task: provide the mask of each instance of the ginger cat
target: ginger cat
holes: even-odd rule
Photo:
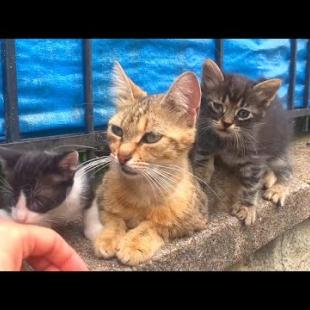
[[[206,228],[207,216],[202,216],[201,207],[207,208],[207,198],[193,175],[188,156],[195,139],[197,113],[199,109],[201,97],[200,85],[194,73],[187,72],[178,77],[166,94],[153,95],[149,96],[129,79],[117,62],[114,68],[114,86],[117,112],[109,121],[107,135],[112,160],[108,171],[104,176],[102,182],[97,191],[96,202],[98,206],[100,219],[104,227],[93,243],[97,257],[110,258],[116,256],[122,263],[133,266],[148,261],[164,243],[171,239],[188,235]]]

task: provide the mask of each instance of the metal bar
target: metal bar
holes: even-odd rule
[[[290,39],[291,48],[290,59],[289,78],[288,98],[288,109],[291,110],[294,108],[295,89],[296,77],[296,67],[297,47],[297,39]]]
[[[20,148],[23,150],[30,150],[39,149],[43,150],[52,148],[54,147],[76,145],[75,149],[85,149],[82,147],[87,145],[86,149],[91,146],[99,150],[104,150],[105,154],[109,154],[108,146],[106,139],[106,131],[95,131],[89,134],[73,135],[69,135],[42,137],[39,138],[23,139],[16,142],[6,143],[1,143],[0,146],[3,146],[11,148]]]
[[[310,116],[310,108],[306,108],[302,109],[293,109],[289,111],[288,112],[289,117],[291,118],[295,118],[307,116]]]
[[[2,39],[2,51],[3,73],[3,90],[4,96],[5,118],[6,138],[7,142],[17,141],[20,138],[19,125],[18,107],[17,88],[16,68],[15,47],[15,39]]]
[[[83,39],[83,50],[84,72],[84,80],[85,112],[86,132],[89,133],[93,131],[94,131],[93,110],[93,96],[92,91],[93,93],[92,84],[92,44],[91,39]]]
[[[307,46],[307,57],[306,64],[305,77],[304,94],[304,108],[308,108],[309,107],[309,103],[310,83],[310,39],[308,39]]]
[[[216,39],[215,42],[215,60],[218,65],[222,71],[223,67],[223,39]]]

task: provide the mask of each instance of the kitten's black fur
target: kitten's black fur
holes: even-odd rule
[[[32,151],[24,152],[0,147],[0,155],[4,176],[1,180],[0,185],[0,210],[6,211],[9,216],[12,216],[12,210],[16,205],[22,192],[25,197],[25,205],[28,210],[38,215],[38,224],[49,224],[47,223],[41,223],[40,216],[46,214],[62,205],[66,200],[71,192],[75,181],[76,169],[79,163],[79,157],[76,151],[51,152],[45,151]],[[94,195],[88,181],[83,179],[83,184],[80,189],[76,194],[81,196],[79,200],[81,206],[76,207],[81,209],[89,207]],[[49,218],[44,217],[43,221],[53,221],[58,219]],[[52,214],[59,218],[67,216],[64,214]],[[70,213],[70,217],[74,213]]]
[[[291,126],[286,112],[275,94],[280,86],[280,81],[275,79],[255,82],[239,75],[223,74],[214,62],[207,60],[203,68],[203,75],[201,84],[202,92],[201,108],[198,123],[198,130],[194,154],[194,164],[196,175],[210,180],[213,169],[212,155],[217,155],[221,162],[235,170],[239,177],[242,187],[240,194],[240,201],[235,214],[250,224],[255,221],[255,215],[250,219],[246,219],[246,215],[240,215],[240,209],[255,206],[257,193],[264,177],[273,172],[277,179],[275,184],[269,184],[270,188],[266,198],[280,205],[284,203],[284,192],[279,194],[279,186],[283,190],[291,176],[291,168],[287,156],[287,150],[291,135]]]

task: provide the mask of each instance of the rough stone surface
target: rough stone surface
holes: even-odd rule
[[[307,138],[295,142],[292,149],[292,155],[294,162],[295,176],[290,187],[290,193],[284,208],[277,208],[270,203],[262,201],[258,208],[258,219],[252,227],[246,227],[235,218],[223,211],[217,212],[211,216],[209,228],[189,238],[177,240],[167,245],[160,250],[151,261],[146,264],[133,268],[121,265],[115,260],[99,260],[94,257],[91,244],[82,236],[82,227],[78,224],[69,226],[61,233],[86,261],[91,270],[228,270],[247,270],[242,265],[230,267],[248,257],[259,249],[268,244],[269,245],[260,251],[266,251],[266,255],[261,254],[262,257],[266,257],[264,267],[260,270],[276,268],[277,262],[268,260],[268,252],[276,251],[277,244],[270,242],[310,217],[310,187],[309,182],[310,160],[310,147],[306,146]],[[222,192],[215,190],[220,199],[222,205],[231,204],[233,195],[228,194],[229,187],[234,191],[231,186],[232,179],[218,178]],[[294,243],[299,237],[295,234],[284,238],[281,247],[283,253],[298,251],[298,246],[294,249]],[[305,254],[301,254],[300,265],[303,269],[303,261],[310,258]],[[285,264],[287,269],[294,268],[288,260]],[[310,239],[302,241],[305,248],[309,243]],[[304,228],[305,232],[310,235],[309,228]],[[216,181],[212,186],[217,189]],[[282,255],[281,261],[285,260]]]
[[[308,219],[289,230],[257,251],[243,262],[228,268],[229,271],[310,271],[310,219]]]

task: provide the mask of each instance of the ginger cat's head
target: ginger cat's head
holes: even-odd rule
[[[151,170],[155,170],[159,171],[163,168],[169,165],[171,166],[180,163],[186,159],[195,139],[195,127],[201,99],[200,85],[194,73],[187,72],[179,76],[171,86],[166,94],[149,95],[135,84],[125,73],[117,62],[114,68],[114,92],[117,111],[115,115],[109,120],[107,135],[108,141],[112,155],[114,159],[114,168],[118,169],[125,177],[139,177],[151,174]]]

